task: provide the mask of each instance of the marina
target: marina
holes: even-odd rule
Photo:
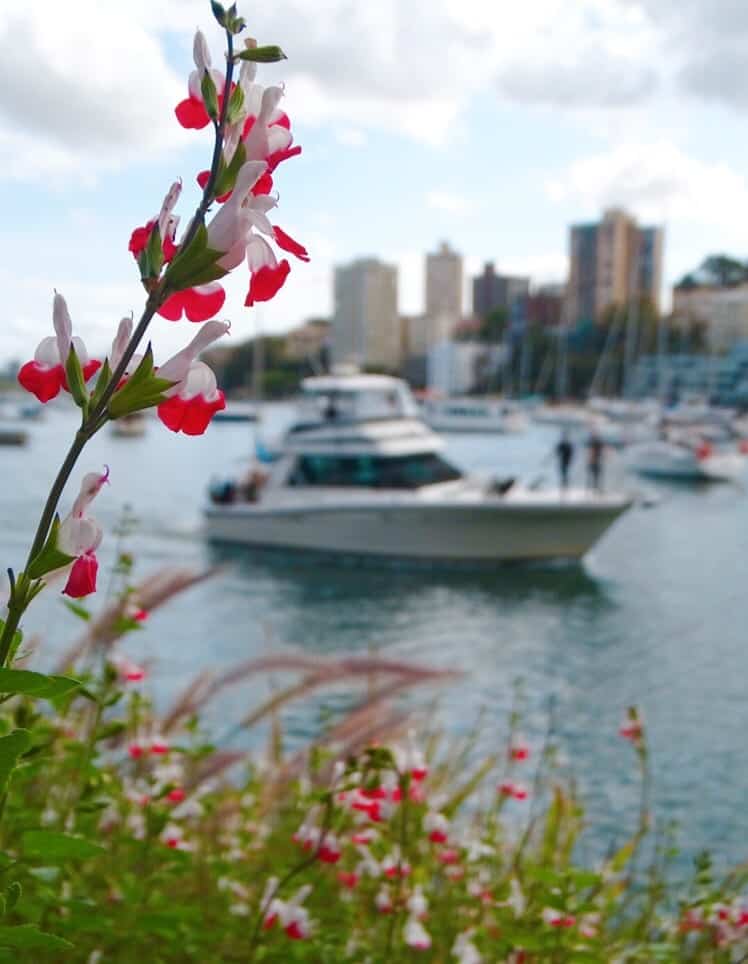
[[[127,654],[152,666],[149,690],[164,705],[203,666],[224,666],[271,650],[321,654],[368,652],[461,670],[462,676],[439,695],[439,718],[448,736],[465,736],[478,725],[478,751],[491,752],[493,728],[504,726],[520,679],[527,736],[539,742],[547,726],[550,699],[571,765],[583,788],[600,850],[622,835],[621,822],[635,804],[637,790],[616,730],[622,707],[640,704],[650,727],[653,758],[657,760],[656,806],[679,822],[684,861],[707,845],[724,862],[748,837],[748,817],[742,803],[748,790],[748,754],[743,737],[748,722],[742,674],[728,671],[744,661],[742,562],[748,549],[748,500],[742,485],[697,486],[625,479],[643,498],[606,533],[581,564],[512,565],[491,572],[362,565],[360,559],[211,543],[204,536],[200,509],[212,477],[244,463],[254,444],[253,428],[238,424],[209,432],[186,447],[176,435],[154,431],[124,447],[105,432],[92,441],[85,468],[110,465],[111,481],[97,503],[97,515],[110,531],[120,524],[124,502],[133,506],[137,524],[124,543],[134,555],[139,579],[166,565],[222,566],[220,574],[153,616],[148,633],[130,637]],[[3,499],[1,525],[6,556],[18,556],[48,481],[49,466],[62,456],[63,441],[76,424],[72,414],[52,410],[47,419],[33,426],[31,444],[24,450],[4,449],[4,465],[27,481]],[[446,437],[445,456],[469,473],[557,481],[553,454],[559,430],[536,425],[520,436],[454,434]],[[80,624],[50,592],[29,617],[29,632],[39,632],[51,645],[64,647],[80,633]],[[343,685],[308,705],[291,708],[285,720],[291,744],[315,732],[321,711],[347,706],[351,696]],[[215,731],[248,700],[266,698],[261,683],[250,683],[205,721]],[[294,419],[295,405],[273,403],[262,408],[267,435],[282,435]],[[611,450],[606,461],[606,485],[624,481],[622,460]],[[583,483],[584,453],[580,447],[572,466],[572,483]],[[115,539],[101,548],[102,573],[112,565]],[[129,455],[136,447],[152,473],[146,478]]]

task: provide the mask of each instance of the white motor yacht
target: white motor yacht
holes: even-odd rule
[[[624,493],[592,494],[580,489],[544,490],[529,488],[513,480],[488,480],[466,476],[442,456],[443,441],[422,422],[407,385],[398,379],[372,375],[330,376],[305,379],[298,417],[282,439],[276,458],[266,473],[256,465],[240,480],[213,483],[205,515],[206,532],[211,539],[251,545],[430,563],[465,564],[582,557],[632,502]]]
[[[431,428],[438,432],[509,433],[515,434],[526,430],[528,423],[527,417],[518,405],[502,399],[495,400],[470,397],[453,397],[445,399],[427,399],[421,405],[422,418]]]

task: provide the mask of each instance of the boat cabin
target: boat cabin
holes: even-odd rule
[[[353,422],[384,419],[419,418],[418,409],[407,385],[399,379],[380,375],[365,375],[337,376],[333,375],[308,378],[302,382],[297,422],[290,431],[302,431],[307,428],[324,424],[349,424]]]

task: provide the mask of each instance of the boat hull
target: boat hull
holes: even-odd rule
[[[703,458],[698,458],[694,452],[668,443],[655,443],[651,445],[636,447],[631,451],[630,467],[640,475],[656,479],[698,482],[712,482],[737,481],[744,475],[746,461],[743,456],[732,453],[719,453]]]
[[[554,504],[528,504],[507,499],[478,505],[460,505],[440,503],[342,506],[265,507],[260,504],[210,505],[204,512],[207,537],[219,541],[292,550],[305,550],[377,558],[463,564],[581,558],[630,504],[628,500],[600,498],[597,504],[591,498],[578,506],[560,499]]]

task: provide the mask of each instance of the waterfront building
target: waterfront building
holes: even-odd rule
[[[425,286],[425,316],[433,319],[442,318],[451,319],[454,324],[462,315],[463,293],[463,263],[462,256],[450,248],[446,242],[442,242],[436,252],[427,254],[426,259]]]
[[[565,285],[561,283],[550,283],[543,285],[537,286],[530,294],[527,300],[527,309],[526,316],[529,324],[547,328],[557,328],[562,324],[565,294]]]
[[[332,353],[334,363],[355,363],[362,366],[398,370],[403,360],[402,330],[398,310],[398,275],[396,266],[386,264],[375,258],[363,258],[335,268],[334,277],[334,313],[332,323]]]
[[[497,274],[493,262],[487,262],[484,267],[483,273],[473,279],[472,285],[473,295],[473,313],[481,319],[498,309],[504,310],[508,314],[518,299],[526,299],[529,294],[529,278]]]
[[[742,341],[748,341],[748,283],[734,284],[701,283],[685,280],[673,288],[673,326],[686,331],[694,322],[705,324],[707,342],[713,352],[723,352]]]
[[[429,390],[444,396],[457,396],[466,394],[473,390],[478,382],[485,379],[493,373],[498,373],[506,357],[506,350],[503,346],[474,341],[459,342],[451,340],[444,340],[432,345],[427,355],[427,385]]]
[[[574,326],[584,322],[596,321],[610,305],[622,305],[636,299],[647,298],[659,311],[664,237],[663,229],[658,227],[640,227],[634,218],[621,209],[614,208],[605,211],[601,222],[573,225],[570,229],[570,271],[567,293],[569,325]]]

